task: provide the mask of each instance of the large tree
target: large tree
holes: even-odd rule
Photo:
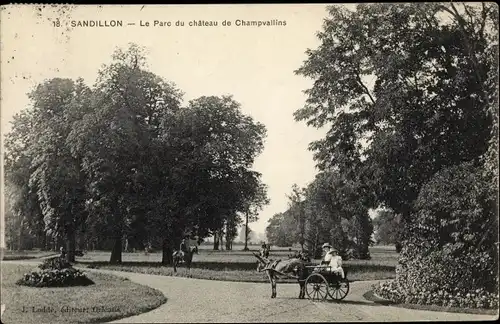
[[[243,212],[245,219],[244,231],[245,235],[244,240],[245,244],[244,246],[244,250],[248,250],[249,234],[251,231],[249,226],[249,222],[254,222],[258,220],[258,215],[264,206],[271,202],[267,196],[267,185],[260,183],[253,184],[251,193],[249,193],[253,196],[248,197],[247,205]]]
[[[77,231],[81,228],[86,218],[84,205],[85,201],[85,180],[78,160],[71,155],[71,150],[66,144],[66,139],[71,131],[72,123],[78,120],[88,109],[89,90],[80,79],[75,82],[68,79],[54,78],[39,85],[28,95],[33,104],[15,118],[12,132],[8,136],[6,145],[8,152],[6,159],[10,184],[17,186],[22,193],[19,197],[28,202],[21,210],[13,204],[14,212],[22,212],[23,218],[34,219],[28,215],[43,215],[43,222],[38,218],[37,222],[39,230],[46,230],[53,236],[65,239],[67,246],[67,257],[69,261],[74,261],[74,255]]]
[[[216,97],[200,97],[190,102],[185,112],[183,131],[187,133],[189,141],[185,145],[192,146],[193,155],[188,163],[197,177],[191,179],[197,182],[192,188],[199,193],[195,196],[203,217],[198,220],[206,231],[203,235],[210,234],[216,234],[219,239],[226,225],[231,233],[241,221],[241,215],[254,206],[260,206],[263,194],[265,199],[265,187],[262,186],[259,173],[251,170],[256,156],[261,153],[266,133],[265,126],[242,113],[240,104],[230,96]]]
[[[294,221],[297,227],[298,239],[302,251],[311,251],[310,241],[306,239],[306,223],[305,200],[305,195],[306,191],[304,188],[300,188],[297,184],[293,184],[292,188],[292,192],[287,196],[289,200],[289,204],[288,215],[292,215]]]
[[[158,143],[163,127],[168,127],[170,118],[179,108],[181,93],[170,83],[146,70],[144,53],[141,48],[132,45],[126,51],[119,49],[114,54],[112,63],[103,67],[100,71],[94,91],[91,111],[75,124],[69,143],[74,156],[80,159],[88,182],[87,190],[90,196],[87,202],[87,209],[93,217],[92,223],[101,228],[101,235],[114,241],[110,262],[117,263],[121,262],[122,244],[123,238],[131,229],[130,225],[140,217],[140,223],[147,224],[153,223],[144,216],[157,216],[154,204],[163,184],[164,169],[170,169],[171,159],[164,160]],[[160,212],[166,214],[166,209]]]
[[[373,230],[371,224],[368,213],[369,206],[367,197],[369,197],[360,182],[356,179],[332,170],[325,172],[320,172],[308,186],[306,192],[306,204],[307,208],[306,219],[306,240],[314,247],[311,251],[318,257],[320,252],[320,242],[331,242],[340,252],[344,257],[348,249],[353,249],[356,257],[365,259],[369,257],[368,248]],[[342,221],[348,225],[345,231],[342,225]]]
[[[268,225],[266,228],[266,236],[268,240],[269,244],[275,245],[280,247],[284,247],[291,246],[299,241],[299,234],[297,230],[297,224],[294,219],[289,210],[273,215],[268,221]]]

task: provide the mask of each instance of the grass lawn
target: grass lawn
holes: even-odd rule
[[[151,253],[147,256],[143,253],[123,253],[122,258],[123,262],[119,265],[112,265],[108,263],[110,252],[99,251],[95,252],[89,252],[83,257],[77,258],[77,266],[160,275],[188,277],[203,279],[232,281],[255,282],[268,282],[267,275],[256,272],[256,264],[257,260],[250,251],[242,251],[242,247],[234,247],[232,251],[214,251],[203,246],[200,250],[199,254],[194,256],[192,267],[190,271],[182,266],[174,274],[172,266],[162,266],[161,261],[161,253]],[[352,281],[387,279],[395,278],[395,269],[398,255],[393,248],[381,247],[373,247],[371,250],[372,260],[349,260],[344,262],[344,269],[348,271],[348,278]],[[287,248],[271,250],[270,259],[286,259],[289,252]],[[296,282],[284,278],[282,282]],[[253,246],[252,250],[257,253],[257,247]],[[315,260],[316,264],[321,260]]]
[[[7,305],[1,319],[3,323],[78,323],[103,322],[139,314],[155,308],[166,302],[165,296],[160,292],[154,289],[131,282],[127,279],[105,274],[93,273],[87,273],[88,277],[93,280],[95,284],[83,287],[45,288],[34,288],[14,284],[23,274],[38,268],[26,265],[8,264],[3,263],[1,269],[1,303]]]
[[[57,252],[45,251],[36,250],[28,251],[13,251],[5,250],[3,253],[3,260],[17,260],[34,259],[58,254]]]

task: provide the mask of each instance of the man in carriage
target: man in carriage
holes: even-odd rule
[[[343,280],[345,277],[344,271],[342,267],[342,258],[338,255],[338,251],[332,247],[329,243],[323,243],[322,247],[324,255],[323,259],[321,263],[322,267],[318,267],[317,270],[321,269],[323,271],[340,275]]]

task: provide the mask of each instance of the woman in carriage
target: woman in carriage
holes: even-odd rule
[[[317,270],[321,269],[323,271],[333,273],[340,275],[343,280],[345,277],[344,271],[342,267],[342,258],[338,255],[338,251],[332,247],[329,243],[323,243],[322,247],[324,255],[323,259],[321,263],[322,266],[315,269]]]

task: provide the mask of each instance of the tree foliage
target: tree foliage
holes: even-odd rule
[[[308,97],[305,107],[295,113],[296,120],[306,120],[310,126],[331,126],[326,138],[310,145],[321,168],[338,167],[344,174],[364,173],[376,195],[378,202],[391,208],[408,220],[412,205],[421,187],[439,169],[463,161],[475,159],[486,151],[491,128],[491,119],[484,109],[485,102],[480,90],[489,69],[487,54],[472,62],[466,45],[469,41],[458,26],[441,24],[439,14],[440,4],[363,5],[352,11],[338,7],[331,7],[322,31],[318,33],[321,44],[318,49],[307,51],[308,59],[296,73],[315,79],[314,87],[307,91]],[[488,44],[486,39],[476,41],[475,49],[476,53],[484,53]],[[363,157],[365,169],[358,167]]]
[[[12,219],[43,230],[52,235],[62,236],[68,242],[68,254],[75,250],[77,234],[84,233],[83,238],[112,243],[111,262],[121,263],[122,243],[139,247],[158,246],[163,249],[163,263],[169,263],[173,251],[185,235],[200,240],[224,228],[230,242],[236,235],[236,228],[241,222],[243,213],[250,212],[253,221],[262,206],[268,203],[267,188],[262,182],[260,174],[252,170],[254,159],[262,152],[266,131],[264,126],[243,113],[240,104],[229,96],[210,96],[194,99],[182,108],[182,92],[172,83],[147,70],[144,49],[132,44],[127,50],[119,49],[113,54],[111,63],[101,66],[96,83],[92,88],[85,86],[83,80],[53,79],[39,85],[30,97],[34,106],[15,116],[13,130],[7,137],[6,167],[11,195],[9,202]]]
[[[398,242],[399,228],[399,216],[392,211],[387,209],[379,210],[373,221],[374,228],[375,234],[375,241],[379,244],[390,245],[394,245]]]

